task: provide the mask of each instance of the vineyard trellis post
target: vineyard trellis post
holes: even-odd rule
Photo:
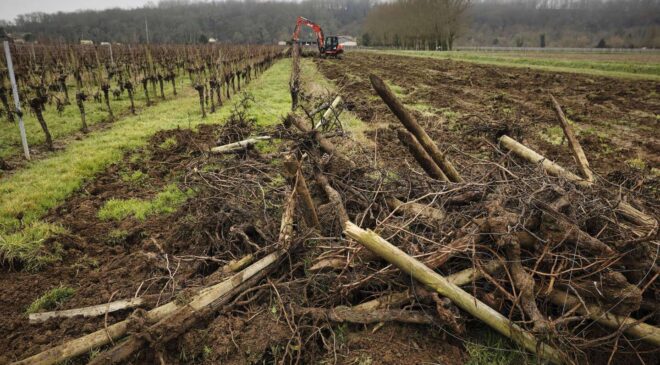
[[[12,88],[13,97],[15,104],[16,113],[18,117],[18,123],[20,132],[22,147],[23,145],[24,154],[27,160],[30,160],[30,156],[29,147],[27,141],[25,127],[23,122],[17,85],[14,73],[9,42],[4,40],[4,48],[7,65],[8,72]]]
[[[109,47],[109,53],[111,64],[112,65],[114,65],[114,60],[113,55],[112,44],[110,41],[108,45]]]

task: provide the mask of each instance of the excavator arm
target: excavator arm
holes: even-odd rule
[[[313,30],[317,37],[317,42],[320,54],[323,54],[324,50],[325,42],[324,34],[322,28],[317,24],[301,16],[298,16],[295,29],[293,35],[293,41],[298,43],[300,30],[302,25],[305,25],[309,27]]]

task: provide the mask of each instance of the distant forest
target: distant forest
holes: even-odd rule
[[[169,0],[131,10],[117,9],[48,14],[34,13],[19,16],[6,26],[10,32],[27,33],[40,42],[57,41],[77,42],[82,39],[97,41],[134,42],[145,42],[148,28],[150,42],[165,43],[191,43],[204,42],[213,37],[219,42],[270,43],[290,39],[296,16],[302,15],[320,24],[328,34],[354,35],[363,45],[383,45],[412,47],[429,46],[435,43],[426,35],[416,33],[421,19],[412,13],[399,23],[396,29],[388,22],[381,23],[368,20],[369,16],[387,13],[383,7],[425,2],[418,0],[380,1],[368,0],[305,0],[297,2],[277,1],[222,1],[202,2],[183,0]],[[453,19],[452,35],[448,46],[579,47],[639,47],[660,48],[660,0],[459,0],[468,4],[467,9],[459,13],[460,19]],[[450,4],[458,0],[424,0],[429,4]],[[423,43],[411,40],[424,39]]]

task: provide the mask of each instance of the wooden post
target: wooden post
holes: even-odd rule
[[[554,176],[560,176],[581,186],[589,187],[592,183],[581,178],[567,170],[531,149],[511,138],[506,135],[502,135],[499,140],[501,145],[507,149],[513,152],[520,157],[532,163],[541,165],[545,171]]]
[[[589,182],[593,182],[593,174],[589,167],[589,163],[583,150],[573,131],[573,130],[556,99],[551,95],[550,95],[553,105],[561,127],[567,139],[582,176]]]
[[[259,136],[255,137],[236,142],[216,147],[212,148],[210,152],[217,153],[228,153],[242,151],[247,149],[255,144],[260,141],[270,140],[272,138],[269,136]]]
[[[456,305],[481,320],[500,333],[519,344],[532,353],[536,353],[542,358],[559,365],[564,362],[560,353],[555,349],[543,343],[539,343],[534,336],[502,315],[445,278],[415,259],[411,257],[372,231],[363,230],[348,220],[344,233],[387,261],[428,287],[451,300]]]
[[[559,306],[574,307],[578,307],[578,312],[586,315],[593,320],[608,327],[616,329],[622,329],[624,333],[633,336],[656,346],[660,346],[660,329],[651,325],[641,322],[629,317],[625,317],[610,313],[595,305],[586,304],[578,298],[558,290],[553,290],[549,297],[550,301]]]
[[[334,116],[334,110],[338,107],[342,100],[341,96],[337,96],[329,107],[322,116],[321,120],[320,120],[314,128],[314,129],[318,129],[325,124],[326,124],[331,117]]]
[[[30,156],[29,147],[27,141],[25,127],[23,122],[19,96],[18,91],[17,85],[13,68],[13,64],[9,45],[9,41],[4,41],[4,48],[7,64],[8,72],[12,88],[13,97],[15,105],[16,112],[18,117],[18,123],[24,154],[27,160],[30,160]]]
[[[292,71],[290,81],[290,90],[292,101],[292,111],[295,111],[297,108],[299,103],[298,96],[300,89],[300,48],[299,43],[295,42],[292,48]]]
[[[78,316],[89,317],[99,316],[117,311],[138,307],[143,305],[148,301],[142,297],[116,301],[108,303],[85,307],[67,310],[36,313],[29,314],[29,323],[37,323],[45,321],[52,318],[69,318]]]
[[[305,179],[300,168],[300,163],[292,156],[290,155],[285,157],[284,165],[286,172],[295,184],[294,188],[301,200],[304,213],[304,218],[308,226],[311,227],[320,228],[320,224],[313,200],[310,193]]]
[[[462,178],[451,162],[447,158],[404,106],[384,82],[377,76],[371,74],[370,78],[372,85],[381,98],[409,132],[415,136],[421,145],[452,182],[463,182]]]
[[[406,131],[399,129],[397,135],[401,143],[405,145],[418,163],[431,178],[443,181],[449,181],[449,180],[442,170],[433,160],[424,149],[413,135]]]
[[[369,301],[361,303],[352,307],[355,311],[369,311],[391,307],[396,307],[409,302],[414,298],[414,294],[411,289],[409,289],[401,292],[390,293]],[[482,272],[479,270],[473,268],[469,268],[446,277],[447,281],[458,286],[463,286],[481,278]],[[484,271],[488,273],[493,273],[502,267],[502,263],[498,261],[491,261],[483,267]]]

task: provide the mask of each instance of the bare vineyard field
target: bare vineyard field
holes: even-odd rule
[[[39,124],[26,115],[34,159],[22,161],[20,139],[2,137],[5,166],[0,181],[0,309],[0,364],[108,363],[227,364],[491,364],[534,363],[541,358],[556,364],[657,363],[659,340],[657,250],[660,174],[659,87],[652,60],[620,57],[608,59],[652,72],[637,79],[612,77],[629,69],[559,72],[540,64],[514,67],[394,51],[347,52],[342,59],[301,57],[298,47],[196,46],[117,47],[111,60],[107,49],[65,47],[17,50],[22,99],[45,108],[44,119],[53,126],[53,150],[48,149]],[[572,54],[528,57],[559,67],[556,62],[600,62],[606,59]],[[91,95],[83,105],[91,113],[87,132],[83,132],[75,94]],[[128,81],[135,87],[135,115],[131,110],[126,88],[114,99],[111,91]],[[73,102],[58,116],[57,105],[66,93],[56,85],[61,76]],[[587,170],[571,152],[577,139],[590,165]],[[545,157],[529,162],[511,140]],[[2,131],[17,133],[17,125],[3,119]],[[565,116],[560,125],[552,96]],[[161,95],[159,80],[171,79]]]
[[[596,76],[607,76],[620,78],[660,80],[660,53],[653,51],[639,53],[607,54],[592,52],[560,51],[556,52],[514,51],[459,51],[445,52],[394,50],[380,50],[381,53],[443,59],[451,59],[495,66],[531,68],[554,72],[570,72],[588,74]]]

